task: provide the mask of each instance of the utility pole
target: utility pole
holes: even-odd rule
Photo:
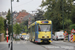
[[[12,10],[12,1],[13,1],[15,0],[11,0],[11,12],[12,24],[12,31],[11,42],[11,49],[9,50],[13,50],[13,21]],[[19,2],[19,0],[16,1]]]
[[[12,10],[12,0],[11,1],[11,12],[12,24],[12,31],[11,42],[11,46],[10,50],[13,50],[13,21]]]

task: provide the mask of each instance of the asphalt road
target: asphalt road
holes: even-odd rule
[[[13,50],[75,50],[75,43],[72,43],[60,41],[54,41],[50,44],[39,44],[33,43],[29,41],[25,41],[21,40],[22,41],[13,41]],[[0,42],[0,50],[10,50],[10,48],[8,48],[8,44],[5,42]]]

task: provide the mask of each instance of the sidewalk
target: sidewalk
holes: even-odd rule
[[[8,43],[6,42],[8,41],[4,41],[0,42],[0,44],[7,44],[10,43],[10,39],[8,42]]]
[[[8,40],[8,43],[5,39],[5,41],[0,42],[0,44],[7,44],[11,43],[11,40]],[[14,43],[14,40],[13,41]]]

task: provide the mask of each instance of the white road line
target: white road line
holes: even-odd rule
[[[69,50],[67,49],[74,50],[74,47],[72,46],[45,46],[45,48],[50,48],[48,49],[53,48],[57,49],[55,48],[59,49],[57,48],[65,49]]]
[[[62,41],[52,41],[55,43],[65,43]]]

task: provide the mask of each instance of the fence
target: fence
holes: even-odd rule
[[[2,34],[4,33],[0,34],[0,42],[4,41],[4,34]]]

